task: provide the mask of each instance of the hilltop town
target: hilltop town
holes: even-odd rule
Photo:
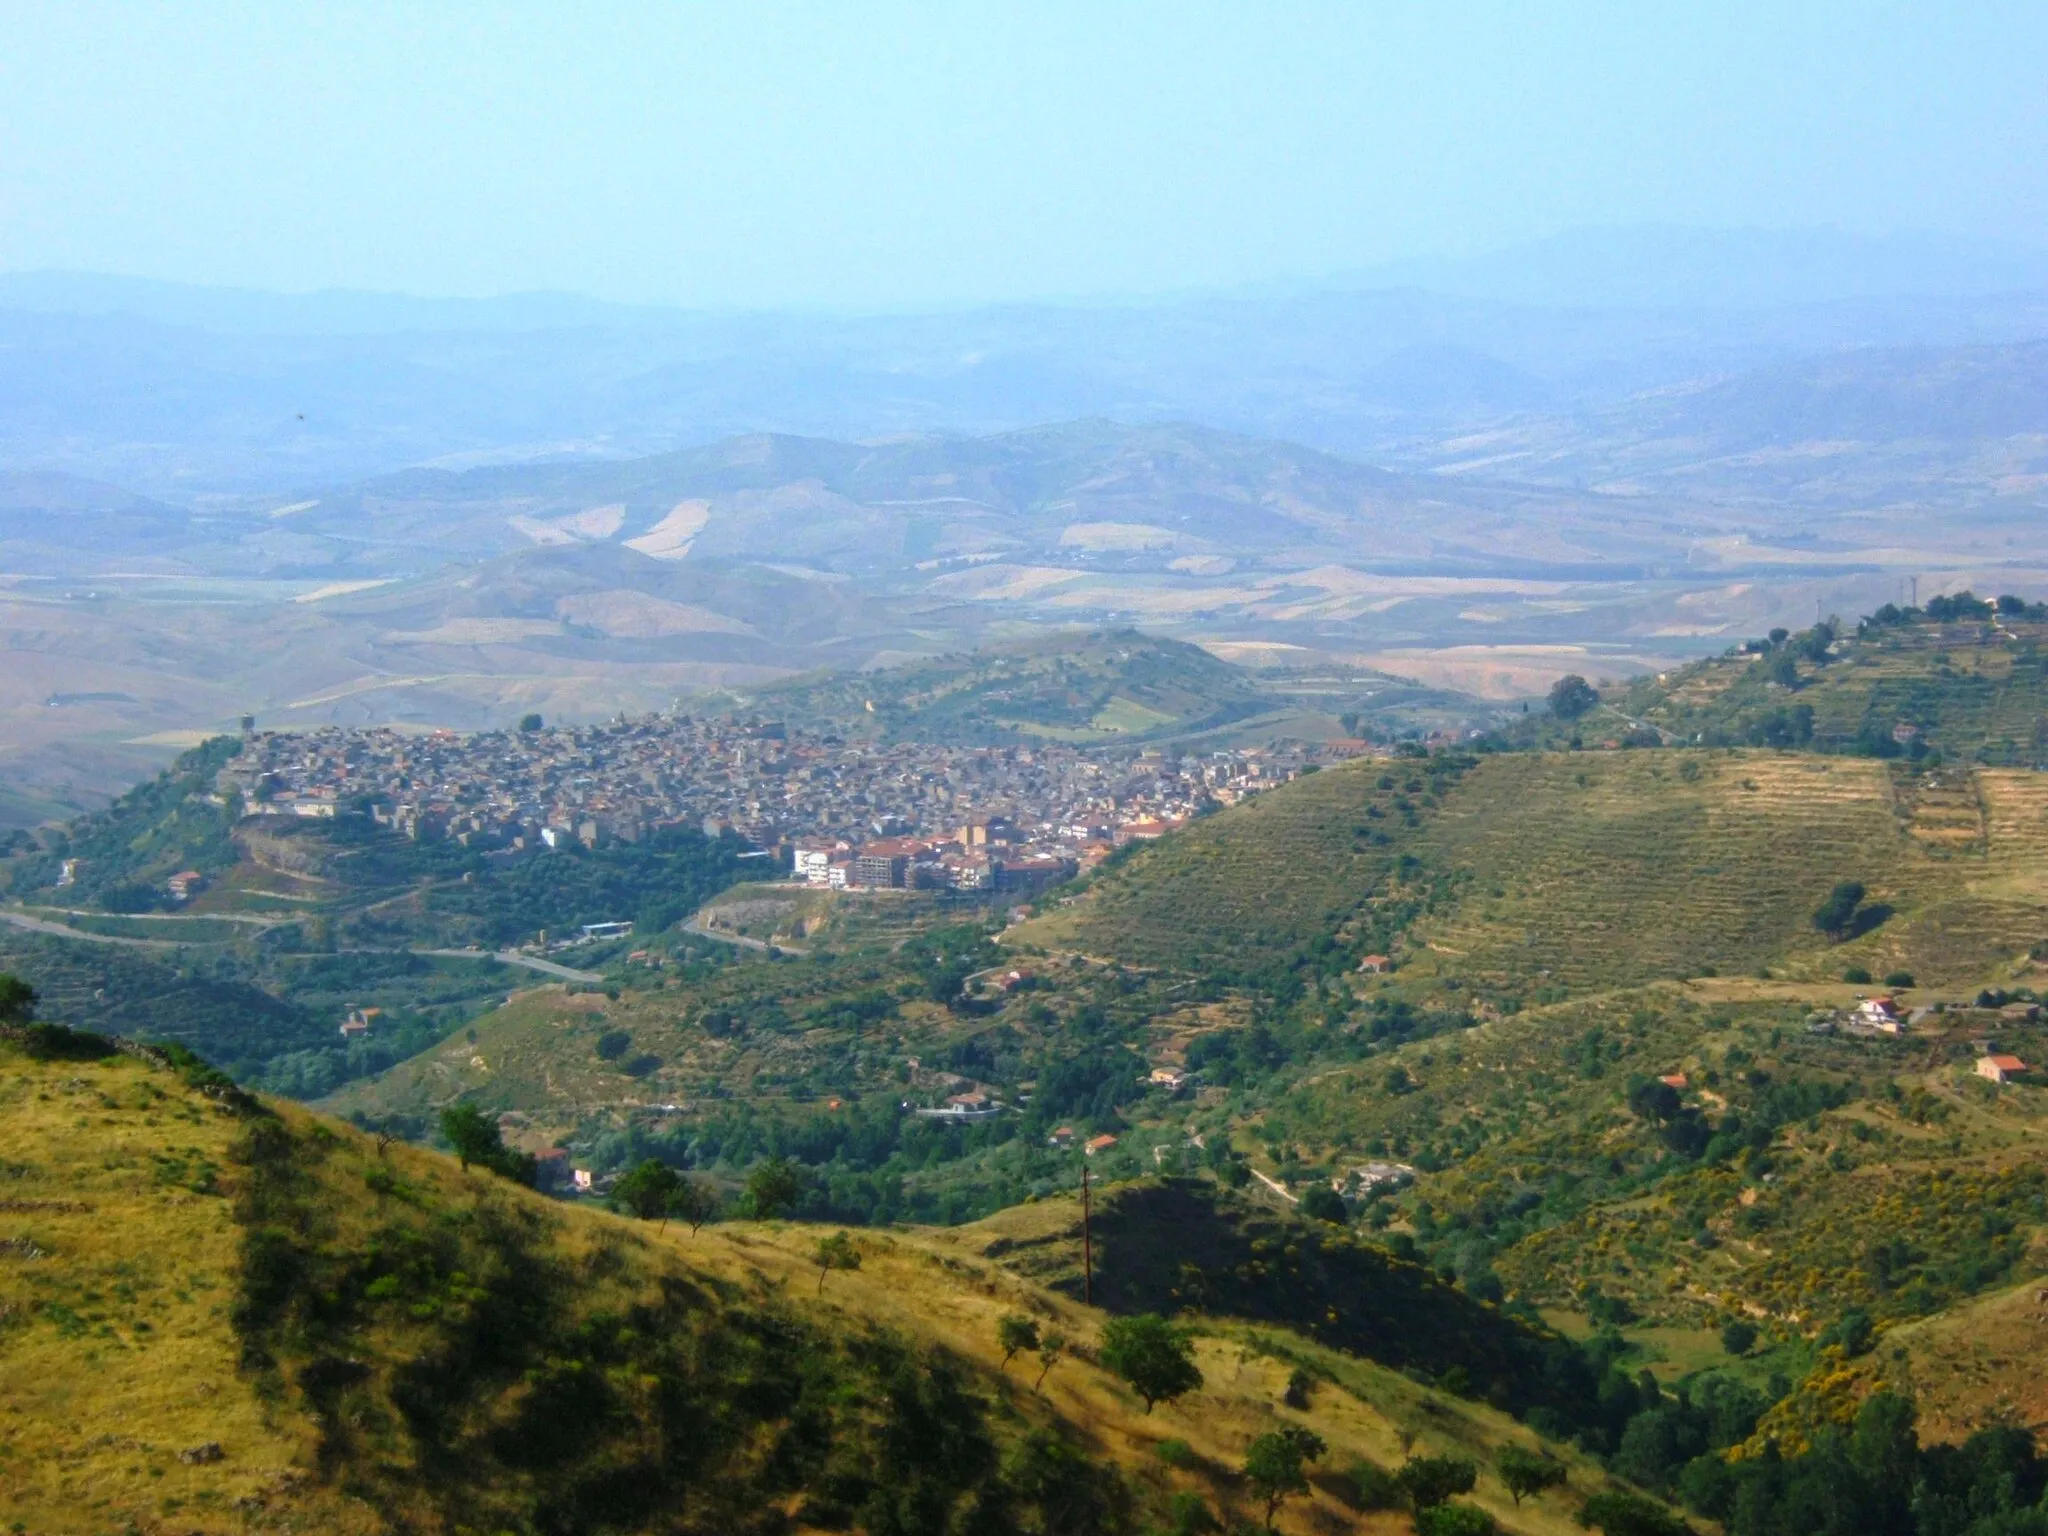
[[[308,733],[252,732],[218,776],[220,793],[238,795],[248,810],[319,819],[359,812],[414,839],[451,839],[509,856],[575,842],[636,842],[661,826],[697,825],[713,836],[729,831],[782,861],[802,880],[832,888],[921,887],[969,890],[1036,888],[1098,863],[1121,844],[1155,838],[1189,819],[1368,748],[1362,740],[1180,755],[1155,749],[1085,750],[1058,744],[982,747],[860,742],[775,723],[659,715],[598,725],[473,733],[331,728]]]

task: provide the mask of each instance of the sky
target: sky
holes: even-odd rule
[[[1437,3],[903,4],[631,4],[179,5],[0,2],[0,271],[77,270],[293,291],[339,286],[454,296],[549,290],[703,307],[909,307],[1311,281],[1407,258],[1477,253],[1589,225],[1650,224],[1936,233],[2037,243],[2048,224],[2048,4],[1972,3]]]

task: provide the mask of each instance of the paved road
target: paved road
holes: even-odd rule
[[[606,978],[601,974],[573,968],[510,950],[491,952],[474,949],[410,949],[398,950],[351,951],[366,953],[412,953],[430,956],[478,960],[492,958],[503,963],[520,966],[565,980],[589,984],[602,983]],[[65,939],[157,950],[181,948],[187,941],[145,939],[94,933],[11,911],[0,910],[0,921],[27,931]]]
[[[511,950],[501,950],[494,953],[473,949],[425,949],[408,952],[439,957],[478,959],[490,958],[506,964],[521,966],[565,980],[591,984],[602,983],[606,978],[601,974],[573,968]]]
[[[771,947],[768,942],[746,936],[718,931],[704,927],[696,917],[692,917],[684,926],[683,931],[693,935],[766,953]],[[807,954],[806,949],[782,943],[771,946],[779,953],[800,956]]]

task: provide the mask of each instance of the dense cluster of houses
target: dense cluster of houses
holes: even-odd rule
[[[338,727],[309,732],[249,732],[241,753],[222,770],[219,789],[266,813],[323,819],[357,809],[411,837],[447,837],[509,853],[641,838],[660,826],[695,825],[715,834],[729,829],[763,849],[788,851],[799,878],[846,888],[927,885],[964,889],[1042,884],[1100,858],[1120,842],[1158,836],[1203,810],[1291,779],[1318,756],[1344,755],[1339,748],[1252,749],[1190,756],[1045,745],[978,748],[850,741],[785,725],[661,715],[585,727],[474,733]]]

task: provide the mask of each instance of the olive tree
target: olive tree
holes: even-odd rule
[[[1204,1378],[1194,1360],[1191,1334],[1154,1313],[1111,1320],[1105,1329],[1099,1355],[1102,1365],[1125,1381],[1144,1399],[1148,1415],[1158,1401],[1176,1398],[1201,1386]]]

